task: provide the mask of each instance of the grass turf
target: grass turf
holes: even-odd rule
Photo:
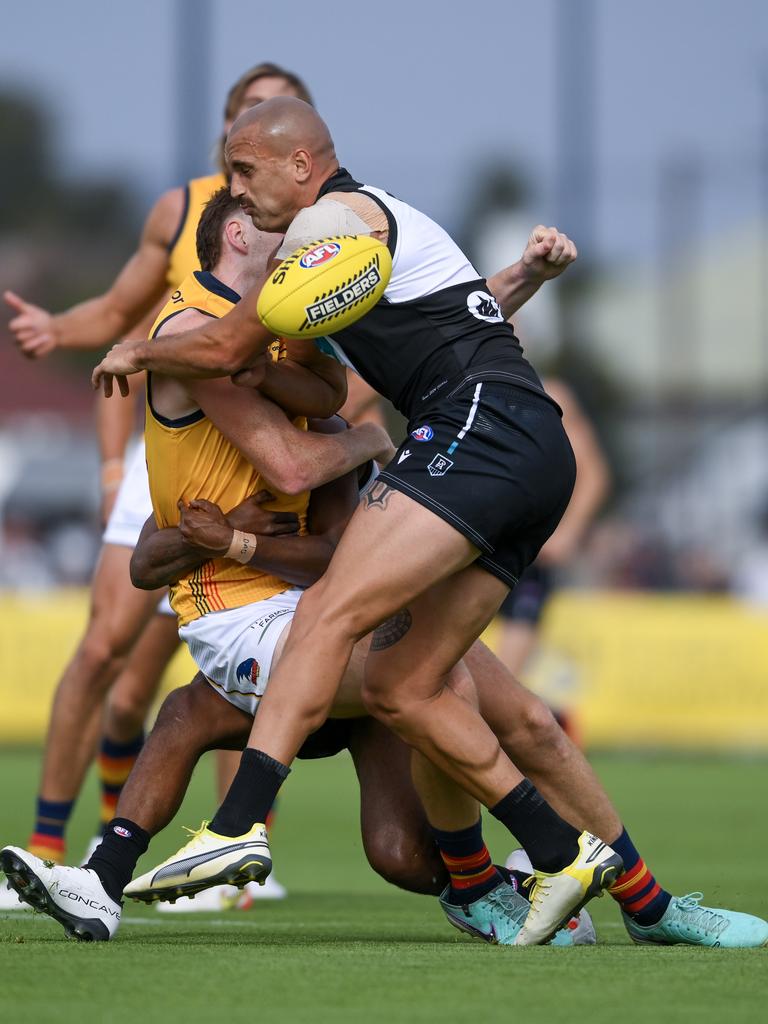
[[[487,946],[456,933],[444,922],[435,901],[398,892],[373,875],[363,859],[357,824],[357,790],[351,763],[343,755],[330,761],[300,764],[285,788],[273,840],[278,876],[291,892],[286,902],[258,904],[249,912],[165,916],[133,903],[125,907],[125,924],[114,943],[85,945],[64,941],[61,929],[47,918],[25,912],[0,913],[0,1017],[15,1024],[42,1020],[151,1023],[267,1020],[271,1024],[323,1024],[327,1022],[423,1022],[463,1020],[557,1022],[588,1017],[594,1023],[745,1021],[763,1019],[768,981],[768,950],[730,951],[680,947],[652,949],[631,946],[610,898],[591,903],[600,943],[596,948],[513,950]],[[594,763],[623,812],[637,845],[663,884],[678,894],[702,888],[709,902],[768,916],[764,762],[601,757]],[[0,751],[0,841],[23,844],[30,826],[39,755],[36,751]],[[202,764],[178,820],[193,826],[215,806],[210,764]],[[92,782],[79,805],[69,833],[73,859],[84,849],[95,813],[95,794]],[[155,862],[176,849],[184,837],[175,823],[154,843],[149,855]],[[501,859],[509,846],[502,829],[492,820],[485,827],[490,848]]]

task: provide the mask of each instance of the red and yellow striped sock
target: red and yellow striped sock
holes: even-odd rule
[[[450,901],[462,905],[475,902],[496,886],[503,878],[493,863],[490,854],[483,840],[481,821],[476,824],[465,829],[456,831],[446,831],[432,828],[432,833],[438,846],[441,858],[450,876]]]
[[[37,800],[35,824],[33,832],[28,842],[28,850],[36,856],[57,863],[63,863],[65,856],[65,830],[74,805],[74,800],[60,801],[52,801],[39,796]]]
[[[121,791],[138,757],[144,742],[143,733],[127,743],[115,742],[106,737],[102,738],[98,762],[98,772],[101,792],[100,805],[100,819],[102,827],[109,823],[116,815],[116,809]]]
[[[622,910],[640,924],[646,926],[655,924],[660,920],[667,908],[672,896],[662,888],[635,848],[625,829],[619,839],[609,845],[623,857],[625,870],[608,890],[610,894],[621,906]]]
[[[51,861],[57,864],[63,864],[65,855],[65,841],[63,837],[58,838],[35,832],[31,836],[28,842],[28,851],[43,860]]]

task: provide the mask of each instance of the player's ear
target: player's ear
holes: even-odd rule
[[[226,236],[229,243],[238,253],[245,254],[248,250],[248,243],[245,231],[245,225],[240,217],[235,217],[226,224],[225,231]]]
[[[312,159],[310,154],[306,150],[298,149],[292,155],[292,160],[295,178],[297,184],[303,184],[308,180],[311,175],[312,169]]]

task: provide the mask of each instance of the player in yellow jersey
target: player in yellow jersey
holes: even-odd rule
[[[155,614],[161,594],[141,592],[131,587],[128,568],[131,553],[150,508],[143,451],[138,448],[123,473],[126,449],[136,421],[134,404],[99,400],[98,415],[102,460],[103,516],[108,527],[92,584],[89,620],[84,634],[58,685],[50,721],[31,847],[48,859],[64,859],[64,831],[87,769],[96,751],[105,696],[114,687],[99,759],[102,788],[102,821],[110,820],[121,786],[138,754],[145,714],[166,664],[179,642],[173,617]],[[15,314],[9,325],[23,354],[35,360],[57,349],[99,348],[122,336],[146,337],[160,299],[198,267],[194,236],[202,209],[209,196],[224,184],[223,140],[232,122],[242,110],[276,95],[296,95],[310,102],[309,90],[295,74],[267,62],[249,69],[230,89],[225,106],[222,143],[219,148],[220,171],[164,193],[153,206],[144,225],[139,246],[105,293],[55,315],[6,291],[4,298]],[[0,882],[0,907],[18,905],[14,895]]]

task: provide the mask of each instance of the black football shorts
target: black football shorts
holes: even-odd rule
[[[451,395],[424,407],[410,424],[408,437],[378,479],[423,505],[458,530],[481,551],[477,563],[512,588],[554,530],[567,507],[574,486],[576,469],[573,453],[562,424],[559,406],[541,393],[494,380],[473,381],[459,387]]]

